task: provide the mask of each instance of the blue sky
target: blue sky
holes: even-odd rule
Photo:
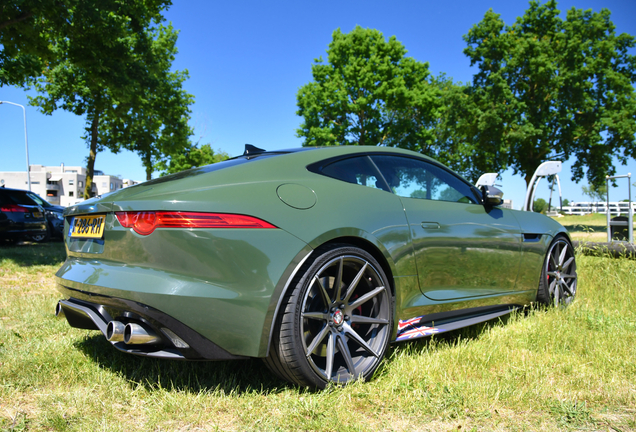
[[[490,7],[509,25],[526,10],[529,2],[517,0],[433,2],[429,0],[388,2],[355,0],[310,2],[284,1],[269,2],[255,1],[224,2],[200,0],[175,0],[165,17],[180,31],[178,43],[179,53],[173,67],[180,70],[188,69],[190,76],[184,87],[195,96],[191,124],[196,130],[193,138],[234,155],[242,153],[244,144],[249,143],[271,150],[301,146],[302,140],[294,135],[302,119],[296,115],[296,91],[311,80],[311,66],[314,59],[325,54],[333,31],[338,28],[347,33],[357,25],[380,30],[387,37],[394,35],[406,48],[410,57],[429,63],[432,74],[445,73],[456,81],[471,82],[474,70],[462,52],[466,45],[462,38]],[[47,117],[28,105],[27,92],[19,88],[1,87],[0,99],[26,105],[30,163],[46,165],[84,165],[88,150],[82,137],[85,119],[62,111]],[[23,171],[26,167],[22,113],[19,107],[0,105],[0,171]],[[604,7],[610,9],[617,31],[636,35],[636,0],[569,0],[558,2],[563,14],[572,7],[597,11]],[[116,154],[102,152],[97,155],[96,169],[127,178],[145,180],[145,173],[138,156],[127,152]],[[507,198],[513,199],[515,208],[521,206],[525,192],[525,182],[519,177],[506,172],[500,182]],[[575,185],[570,179],[570,164],[566,162],[561,176],[564,198],[577,201],[589,200],[580,193],[585,181]],[[627,198],[627,181],[621,181],[619,189],[611,192],[610,200]],[[617,166],[617,174],[636,173],[636,162],[632,160],[627,167]],[[538,195],[547,198],[548,190],[544,181]]]

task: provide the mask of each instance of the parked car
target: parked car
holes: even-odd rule
[[[43,208],[26,195],[24,191],[2,187],[0,189],[0,239],[18,240],[24,238],[30,238],[36,236],[46,236],[48,232],[47,226],[47,222]]]
[[[502,192],[487,185],[480,190],[436,161],[410,151],[381,147],[337,147],[266,151],[247,145],[244,156],[163,177],[67,208],[65,232],[67,259],[57,273],[57,287],[64,297],[55,310],[73,327],[100,330],[115,348],[127,353],[167,359],[216,360],[261,357],[274,373],[296,384],[322,388],[330,382],[341,383],[372,376],[390,343],[428,336],[493,319],[530,303],[569,304],[577,291],[576,258],[566,229],[555,221],[540,214],[500,208]]]
[[[44,241],[51,237],[59,238],[63,238],[64,220],[63,214],[65,207],[52,204],[47,201],[34,192],[24,191],[29,198],[30,198],[43,208],[48,222],[48,236],[35,236],[31,238],[36,241]]]

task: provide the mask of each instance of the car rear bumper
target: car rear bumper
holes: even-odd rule
[[[247,230],[159,230],[144,238],[128,232],[119,234],[123,239],[116,239],[117,233],[106,230],[105,240],[84,241],[66,238],[68,257],[56,274],[58,289],[67,299],[72,298],[102,305],[106,299],[117,299],[150,308],[174,319],[234,356],[266,357],[271,324],[283,288],[279,286],[287,281],[289,271],[308,253],[306,244],[281,229]]]
[[[232,355],[187,326],[172,317],[146,305],[122,299],[107,297],[99,297],[97,302],[83,300],[73,297],[64,300],[60,300],[56,308],[56,316],[65,318],[71,327],[101,331],[117,350],[128,353],[157,358],[192,360],[220,360],[243,359],[247,357]],[[145,333],[154,335],[154,338],[142,342],[126,343],[114,337],[113,332],[109,332],[109,323],[134,324],[143,328]],[[69,293],[81,297],[92,297],[80,292],[73,292],[69,289]]]
[[[23,237],[47,234],[46,220],[37,221],[17,222],[10,220],[7,220],[0,222],[0,238],[9,239],[18,239]]]

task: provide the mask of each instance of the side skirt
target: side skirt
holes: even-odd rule
[[[481,307],[446,313],[439,313],[420,316],[405,320],[398,321],[396,342],[410,340],[459,329],[490,320],[510,313],[523,307],[519,305],[504,305],[506,306],[488,307]]]

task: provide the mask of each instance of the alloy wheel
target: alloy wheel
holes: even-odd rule
[[[554,305],[568,305],[573,299],[576,293],[577,285],[577,279],[576,264],[573,247],[564,239],[559,239],[552,244],[549,251],[545,265],[545,272],[547,279],[547,284],[549,295],[552,300]]]
[[[388,284],[376,269],[372,263],[362,257],[351,255],[342,255],[328,261],[314,274],[305,293],[301,307],[300,330],[305,355],[314,372],[327,381],[345,383],[366,375],[375,369],[382,357],[390,336],[391,305]]]

